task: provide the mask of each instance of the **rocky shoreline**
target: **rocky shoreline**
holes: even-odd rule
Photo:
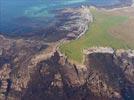
[[[133,0],[119,0],[120,2],[121,3],[109,6],[102,6],[90,5],[91,6],[95,7],[96,8],[108,9],[106,10],[110,9],[109,10],[112,9],[118,8],[129,7],[133,5]]]
[[[85,33],[89,26],[89,25],[93,20],[92,14],[91,13],[88,7],[83,6],[79,8],[71,8],[63,9],[59,11],[57,11],[57,15],[55,17],[56,20],[49,24],[48,25],[46,28],[38,33],[32,33],[34,34],[29,33],[23,34],[16,35],[18,34],[12,34],[10,35],[11,34],[0,33],[1,34],[10,38],[19,38],[35,40],[39,41],[41,40],[45,42],[53,42],[58,41],[63,39],[67,39],[70,40],[78,38]]]
[[[107,7],[101,6],[103,7],[95,6],[90,6],[90,4],[88,8],[88,6],[84,6],[75,8],[68,8],[59,10],[57,11],[56,9],[57,15],[56,13],[55,19],[52,23],[48,24],[48,26],[38,32],[29,33],[21,34],[12,34],[0,33],[1,34],[8,37],[19,38],[30,39],[28,38],[35,40],[42,40],[46,42],[54,42],[60,40],[64,38],[69,39],[74,39],[78,38],[85,33],[88,28],[88,25],[93,22],[93,17],[91,13],[90,12],[89,8],[92,7],[96,8],[97,9],[103,9],[105,8],[107,10],[117,9],[120,8],[132,6],[133,2],[133,0],[120,0],[121,2],[121,4],[119,4]],[[57,34],[56,36],[54,35]]]
[[[66,32],[67,34],[65,38],[65,39],[69,39],[70,40],[75,39],[80,37],[86,32],[89,27],[89,23],[92,23],[93,21],[93,17],[88,7],[83,6],[80,8],[74,9],[74,8],[72,9],[70,8],[62,10],[59,15],[61,16],[58,16],[61,21],[62,22],[63,22],[61,26],[59,26],[59,29],[62,31]]]
[[[83,66],[75,64],[69,62],[68,58],[67,58],[58,51],[57,52],[57,47],[58,43],[48,43],[40,41],[39,42],[40,38],[35,40],[33,37],[29,39],[22,38],[18,39],[11,38],[2,36],[0,36],[0,100],[89,100],[89,98],[92,100],[133,100],[134,96],[134,50],[115,50],[111,48],[107,47],[94,47],[87,49],[83,51],[84,55],[84,64]],[[83,35],[87,29],[89,24],[93,21],[93,17],[88,8],[87,7],[83,7],[79,9],[66,9],[61,12],[60,16],[58,16],[60,21],[64,21],[64,23],[56,23],[58,27],[55,28],[61,28],[60,32],[64,32],[67,34],[55,38],[55,41],[63,38],[70,41],[71,40],[76,39]],[[46,35],[42,38],[46,37],[49,39],[51,37]],[[66,20],[61,18],[66,15]]]
[[[23,39],[25,38],[19,39],[11,38],[0,36],[0,67],[1,65],[0,72],[0,99],[3,100],[46,100],[88,100],[89,98],[92,100],[133,100],[134,92],[134,50],[115,50],[111,48],[103,47],[94,47],[83,51],[85,56],[84,57],[84,65],[79,65],[72,63],[63,55],[58,51],[59,42],[55,43],[56,44],[51,43],[32,39]],[[69,13],[69,16],[67,17],[67,21],[63,24],[61,29],[72,25],[72,29],[76,25],[78,20],[85,23],[79,25],[78,29],[74,38],[67,37],[64,41],[69,38],[69,41],[73,39],[77,39],[83,33],[79,29],[83,30],[87,29],[82,27],[83,24],[87,27],[92,20],[92,16],[90,12],[86,7],[77,10],[73,13],[74,9],[67,9],[63,11],[65,15]],[[68,24],[72,18],[75,18],[73,24]],[[82,19],[81,16],[85,16]],[[72,14],[70,17],[70,12]],[[85,10],[85,12],[82,11]]]

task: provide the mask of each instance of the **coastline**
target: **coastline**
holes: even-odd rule
[[[117,8],[109,9],[104,9],[102,10],[113,11],[125,9],[132,8],[134,7],[134,0],[131,2],[133,2],[131,6],[126,6]]]
[[[133,65],[134,51],[133,49],[128,50],[122,49],[118,49],[116,50],[110,46],[111,47],[100,46],[90,47],[82,49],[82,54],[83,58],[82,63],[74,60],[76,59],[70,59],[68,55],[60,50],[60,46],[65,43],[74,41],[78,39],[86,33],[88,29],[91,30],[90,23],[94,22],[94,17],[92,11],[90,14],[90,7],[84,6],[80,8],[75,9],[71,8],[63,11],[68,11],[61,14],[61,23],[64,24],[60,27],[55,25],[56,29],[58,27],[58,29],[55,33],[62,35],[62,33],[57,32],[63,32],[66,30],[61,31],[59,30],[63,28],[68,29],[68,34],[65,35],[74,33],[75,37],[71,34],[71,39],[67,39],[67,36],[60,38],[59,40],[50,42],[46,41],[42,35],[34,35],[33,34],[34,38],[30,37],[22,37],[18,35],[18,37],[14,37],[6,36],[0,33],[0,59],[2,62],[0,63],[1,67],[0,72],[0,80],[1,84],[0,97],[1,100],[5,99],[5,98],[18,100],[23,99],[30,100],[28,99],[45,100],[49,100],[54,99],[61,100],[65,99],[66,100],[72,99],[70,100],[85,99],[102,100],[112,100],[113,98],[122,99],[126,98],[133,99],[133,94],[130,92],[134,92],[134,90],[132,91],[134,83],[134,72],[133,74],[134,69]],[[79,49],[80,49],[79,45],[84,45],[78,43],[78,49],[70,53],[75,53]],[[52,39],[59,36],[50,34],[50,38],[52,35]],[[65,20],[64,14],[68,16],[67,21],[63,21]],[[93,8],[99,10],[103,13],[102,9],[97,8]],[[50,27],[51,32],[53,32],[53,27]],[[103,10],[109,11],[107,8]],[[115,8],[116,11],[120,8]],[[74,31],[75,27],[76,28],[75,33]],[[124,9],[123,7],[119,9]],[[93,37],[94,41],[96,39]],[[10,86],[10,81],[12,83]],[[128,7],[131,8],[132,6]],[[94,29],[97,30],[97,28]],[[90,41],[87,42],[90,43]],[[79,56],[75,55],[77,57]]]
[[[17,34],[19,35],[15,34],[16,35],[12,34],[4,33],[2,34],[0,33],[2,35],[13,38],[28,38],[26,37],[31,38],[31,36],[34,40],[36,37],[40,39],[41,37],[41,39],[46,38],[43,36],[50,35],[52,34],[47,34],[51,32],[51,31],[55,31],[54,34],[57,32],[58,33],[62,33],[59,31],[57,30],[60,30],[57,26],[59,23],[56,25],[54,21],[54,25],[48,27],[45,31],[46,32],[42,31],[40,32],[42,33],[37,34],[39,33],[35,34],[37,33],[33,34],[30,33],[26,34]],[[101,10],[114,11],[115,10],[124,9],[132,7],[134,7],[134,0],[119,0],[122,2],[116,5],[106,6],[96,6],[95,5],[93,6],[88,5],[83,7],[87,7]],[[68,7],[71,9],[78,9],[81,7]],[[82,34],[83,34],[87,31],[86,30],[81,33]],[[82,36],[83,35],[79,35],[78,38]],[[63,19],[65,19],[65,18],[62,19],[64,23],[64,21]],[[56,28],[56,31],[53,29]],[[59,34],[59,37],[61,37],[60,34]],[[67,8],[62,9],[64,10]],[[64,34],[61,34],[61,36],[62,35]],[[60,13],[59,11],[58,13]],[[60,23],[62,23],[61,21]],[[57,40],[59,40],[58,38]],[[48,29],[50,30],[47,30]],[[53,35],[52,36],[53,38]]]
[[[134,7],[134,0],[132,0],[132,4],[127,6],[123,5],[125,6],[120,6],[109,9],[105,8],[100,8],[101,10],[110,11],[114,11],[124,9],[130,8]],[[95,7],[93,7],[96,9],[99,9]]]
[[[132,3],[130,7],[130,5],[126,6],[127,5],[122,6],[118,5],[119,6],[112,6],[112,8],[107,7],[109,8],[105,7],[107,8],[104,7],[104,8],[99,7],[101,8],[94,6],[89,6],[89,9],[94,9],[108,11],[113,11],[125,9],[132,8],[134,7],[134,0],[132,0]],[[79,38],[86,33],[86,30],[90,29],[88,28],[90,27],[86,28],[84,32],[83,32],[79,35],[77,39]],[[92,21],[93,23],[93,20]]]
[[[70,41],[67,41],[67,43],[65,43],[64,45],[61,45],[61,47],[60,47],[61,49],[60,49],[62,53],[66,54],[68,56],[68,58],[72,59],[73,60],[72,58],[74,58],[74,61],[76,59],[78,60],[78,63],[80,61],[79,59],[77,59],[80,56],[81,56],[80,52],[78,52],[76,53],[77,50],[80,48],[81,51],[83,50],[81,48],[83,48],[85,46],[82,47],[78,44],[85,45],[86,43],[88,43],[88,45],[89,45],[89,41],[87,40],[87,42],[84,41],[84,42],[82,40],[84,40],[82,36],[82,39],[80,39],[80,41],[79,40],[77,40],[76,41],[74,40],[71,43]],[[121,11],[120,10],[116,12],[111,12],[109,13],[110,10],[107,9],[101,9],[91,6],[89,7],[89,10],[91,7],[92,9],[99,11],[100,13],[103,13],[104,11],[105,10],[106,12],[105,13],[109,13],[109,14],[113,13],[113,14],[115,13],[116,14],[117,13],[119,15],[121,12],[124,13],[124,15],[128,13],[125,13],[127,11],[129,12],[129,10],[128,9],[127,10],[123,10]],[[106,45],[109,45],[109,47],[113,47],[114,46],[114,48],[117,48],[118,49],[118,48],[126,48],[126,49],[129,49],[128,44],[126,44],[126,46],[124,46],[124,44],[125,42],[121,40],[121,42],[118,41],[118,39],[117,39],[118,42],[117,43],[120,43],[116,45],[116,42],[112,44],[115,44],[115,45],[111,45],[111,43],[108,41],[104,43],[104,44],[108,42],[109,44]],[[92,38],[94,39],[93,37],[89,39],[92,40],[92,41],[90,41],[90,43],[92,43],[92,44],[95,45],[91,42],[95,40],[92,40]],[[120,20],[120,17],[119,18],[117,18],[117,20],[115,21],[115,24],[118,20]],[[132,11],[133,9],[131,9],[132,8],[132,6],[127,7],[127,8],[130,8]],[[89,36],[88,39],[91,36],[91,34],[87,35],[86,36]],[[88,27],[89,31],[91,30],[89,28],[92,28],[90,26]],[[126,7],[125,8],[120,8],[120,9],[126,9]],[[78,56],[77,58],[73,56],[75,56],[77,55]],[[99,46],[99,44],[97,40],[98,46],[97,47]],[[117,11],[119,8],[116,8]],[[100,31],[103,28],[101,27]],[[101,40],[99,41],[100,42],[104,40]],[[108,19],[108,21],[110,22],[109,20],[111,19]],[[106,18],[103,16],[104,19]],[[113,15],[114,17],[117,17]],[[99,19],[100,17],[97,17]],[[84,33],[84,36],[85,36],[85,33]],[[96,38],[96,41],[98,38]],[[80,60],[82,57],[80,57]],[[119,14],[118,12],[120,12]],[[105,45],[103,45],[105,47]],[[78,54],[80,54],[79,56]],[[70,55],[72,56],[70,57]],[[103,36],[102,39],[103,39]],[[117,37],[114,37],[117,38]],[[85,39],[86,40],[87,38]],[[79,48],[76,47],[79,47]],[[130,16],[132,16],[130,15]],[[95,17],[93,16],[93,17]],[[87,48],[85,47],[85,48]],[[133,50],[133,48],[132,49]],[[71,58],[71,57],[73,57]],[[113,9],[112,9],[113,10]],[[94,14],[93,15],[94,15]],[[95,18],[94,18],[95,19]],[[95,21],[95,20],[94,20]],[[99,27],[99,26],[98,26]],[[96,32],[96,31],[95,31]],[[112,34],[112,33],[111,33]],[[128,35],[129,36],[129,35]],[[109,38],[110,39],[110,38]],[[113,39],[114,40],[114,39]],[[128,40],[129,41],[129,40]],[[82,41],[82,42],[81,41]],[[69,43],[68,42],[69,42]],[[122,42],[122,43],[121,43]],[[124,43],[123,42],[124,42]],[[90,46],[89,46],[90,47]],[[71,49],[72,48],[72,49]],[[74,54],[73,54],[74,53]],[[76,53],[76,54],[75,54]],[[73,61],[72,62],[73,62]],[[82,62],[83,62],[83,61]]]
[[[116,6],[118,5],[113,6],[109,8],[110,7],[106,8],[108,7],[104,8],[106,7],[102,8],[104,7],[89,6],[84,6],[83,4],[81,8],[85,8],[83,7],[90,9],[88,10],[93,9],[102,10],[109,11],[113,11],[125,9],[134,7],[134,0],[132,0],[132,4],[130,5],[125,6],[127,5],[120,6],[122,5],[120,5]],[[86,31],[90,28],[86,26],[84,31],[79,34],[76,39],[78,39],[86,33]],[[93,21],[93,17],[92,15],[92,19],[91,24]],[[129,3],[128,2],[128,4],[129,4]]]

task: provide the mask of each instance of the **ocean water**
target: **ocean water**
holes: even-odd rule
[[[103,7],[115,5],[120,3],[120,1],[118,0],[0,0],[0,33],[8,34],[12,35],[13,34],[17,34],[17,35],[21,34],[22,35],[31,34],[36,32],[38,35],[38,31],[45,29],[48,25],[48,24],[52,23],[55,18],[56,12],[57,14],[56,10],[63,9],[69,7],[79,7],[82,5],[86,5],[103,6]]]

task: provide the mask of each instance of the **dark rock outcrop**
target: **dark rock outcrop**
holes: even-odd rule
[[[89,72],[91,73],[88,80],[88,86],[91,91],[92,92],[97,95],[100,96],[105,96],[110,98],[113,100],[113,99],[126,100],[133,100],[134,96],[134,83],[133,85],[134,79],[133,81],[134,73],[134,51],[129,50],[127,51],[123,50],[119,50],[115,51],[113,49],[109,48],[92,48],[94,49],[89,49],[87,52],[86,63],[88,71]]]
[[[13,90],[13,94],[16,95],[16,93],[22,92],[24,90],[22,89],[27,87],[27,82],[29,81],[30,69],[29,71],[28,67],[31,62],[32,57],[33,58],[36,53],[47,47],[47,45],[44,45],[36,41],[32,41],[20,39],[12,39],[6,38],[2,36],[0,36],[0,100],[5,100],[2,98],[7,98]],[[15,98],[18,97],[17,95]],[[9,100],[11,99],[12,100],[11,97]],[[18,100],[17,98],[16,100]]]
[[[109,50],[109,49],[101,48],[99,49],[101,50],[96,52],[91,50],[91,52],[87,54],[86,55],[85,67],[82,67],[75,65],[70,64],[64,57],[60,56],[59,56],[58,52],[54,52],[56,53],[49,59],[41,62],[37,65],[37,70],[28,86],[28,88],[23,97],[24,100],[28,99],[27,100],[31,99],[40,100],[133,100],[134,92],[134,88],[133,79],[134,73],[131,71],[134,70],[133,56],[133,52],[127,51],[117,51],[116,53],[111,49],[113,51],[106,51]],[[126,66],[125,65],[121,60],[122,60],[125,58],[128,63],[129,63],[126,70],[124,70],[122,66]],[[124,58],[120,55],[124,55],[124,53],[126,54]]]
[[[82,67],[75,65],[70,64],[67,59],[66,59],[57,52],[49,59],[43,61],[38,64],[36,73],[31,80],[31,82],[29,83],[27,91],[23,94],[23,99],[27,98],[27,100],[31,99],[38,100],[91,100],[133,100],[134,96],[134,87],[133,80],[134,72],[133,74],[134,66],[133,59],[134,61],[133,51],[125,51],[120,50],[115,52],[113,49],[105,48],[100,48],[94,49],[95,48],[91,49],[87,52],[86,57],[85,66]],[[127,62],[127,67],[126,65],[123,61]]]
[[[47,46],[42,44],[35,41],[31,41],[16,39],[11,39],[0,37],[0,44],[1,42],[0,51],[0,100],[133,100],[134,96],[134,50],[118,50],[116,51],[111,48],[106,48],[102,47],[98,48],[91,48],[84,51],[85,57],[85,62],[83,66],[70,63],[67,58],[66,58],[56,51],[50,53],[46,52],[42,53],[42,52]]]

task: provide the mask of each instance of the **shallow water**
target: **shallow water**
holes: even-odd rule
[[[38,32],[38,31],[42,30],[46,27],[47,27],[49,23],[52,23],[55,18],[56,12],[57,14],[56,10],[68,7],[79,7],[82,5],[87,5],[104,6],[110,6],[115,5],[120,3],[120,1],[118,0],[0,0],[0,31],[1,33],[14,34],[23,34],[31,33],[31,34],[36,31],[37,34]]]

